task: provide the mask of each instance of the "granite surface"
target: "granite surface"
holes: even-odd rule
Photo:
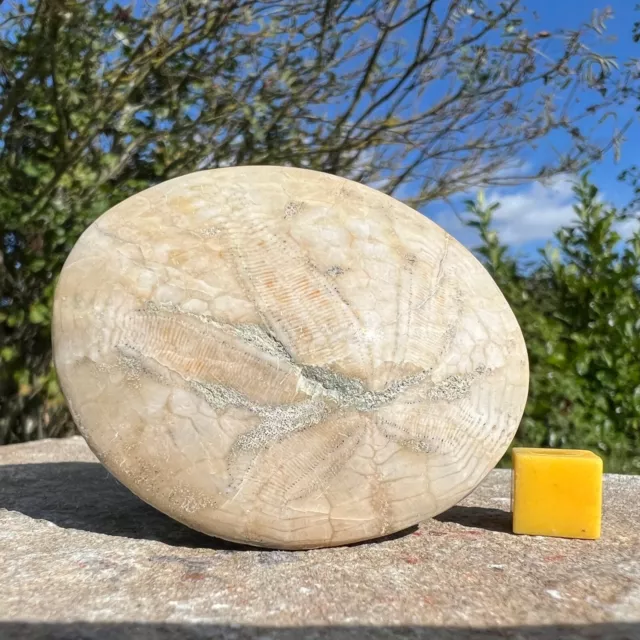
[[[139,500],[99,465],[81,438],[0,447],[0,639],[11,640],[22,638],[183,638],[268,639],[329,638],[333,639],[434,638],[640,638],[640,476],[606,476],[603,536],[598,542],[516,536],[510,533],[509,471],[494,471],[470,497],[435,519],[381,541],[310,551],[269,551],[234,545],[189,530]]]

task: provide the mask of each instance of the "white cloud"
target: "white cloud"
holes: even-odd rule
[[[516,247],[529,242],[545,241],[552,238],[554,232],[561,226],[570,222],[576,217],[572,207],[575,201],[572,189],[573,182],[570,176],[560,176],[544,184],[537,182],[516,189],[491,189],[485,192],[486,198],[489,203],[499,202],[500,206],[494,213],[494,228],[499,234],[503,243]],[[432,216],[433,219],[466,246],[472,247],[478,245],[478,237],[476,231],[468,227],[450,210],[440,210]],[[472,199],[477,194],[469,194]]]
[[[487,193],[488,202],[500,202],[500,207],[494,212],[495,226],[505,244],[517,245],[532,241],[548,240],[559,227],[572,222],[575,218],[573,207],[575,197],[572,191],[573,181],[569,176],[561,176],[544,185],[536,182],[515,193],[495,191]]]
[[[516,189],[492,189],[486,192],[485,197],[489,203],[499,202],[500,206],[494,213],[493,229],[497,231],[503,243],[517,248],[530,242],[541,243],[553,239],[553,234],[560,227],[575,221],[576,215],[573,209],[576,199],[572,189],[574,180],[569,176],[559,176],[543,184],[538,182]],[[462,243],[471,249],[479,245],[479,239],[476,230],[465,225],[452,210],[441,209],[430,217]],[[629,238],[640,225],[640,211],[616,226],[622,238]],[[601,194],[602,200],[607,201],[606,194]],[[468,196],[473,200],[477,192]]]
[[[640,225],[640,210],[632,214],[630,218],[618,224],[616,231],[620,234],[622,238],[630,238],[638,229]]]

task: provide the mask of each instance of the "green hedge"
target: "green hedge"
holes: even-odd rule
[[[530,358],[531,378],[529,401],[514,445],[592,449],[604,458],[606,472],[640,473],[640,235],[638,231],[621,238],[621,229],[629,229],[628,217],[600,200],[597,189],[585,175],[574,185],[576,222],[559,229],[551,242],[533,265],[512,258],[492,226],[492,217],[499,204],[488,205],[481,196],[477,202],[467,201],[467,224],[477,229],[482,240],[477,252],[511,304],[524,333]]]

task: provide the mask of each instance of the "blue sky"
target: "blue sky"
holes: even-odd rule
[[[528,184],[519,187],[487,190],[487,196],[503,204],[496,217],[496,226],[504,240],[510,244],[518,253],[531,256],[552,237],[553,230],[572,217],[572,196],[569,176],[557,179],[552,185]],[[635,10],[636,2],[632,0],[615,0],[600,4],[595,0],[528,0],[527,6],[536,11],[539,17],[538,21],[531,20],[531,30],[542,29],[575,28],[580,23],[589,21],[594,8],[602,9],[609,5],[613,10],[614,16],[607,24],[606,36],[614,37],[612,41],[603,42],[598,47],[599,52],[615,55],[618,59],[640,58],[640,44],[633,43],[631,32],[633,23],[640,19],[640,11]],[[637,152],[640,140],[640,124],[633,104],[617,111],[619,125],[630,119],[636,120],[627,133],[619,163],[615,163],[613,153],[609,153],[601,163],[594,165],[591,171],[592,178],[601,190],[604,198],[619,207],[627,206],[632,194],[629,187],[616,178],[624,168],[638,161]],[[441,203],[434,203],[425,212],[469,247],[476,243],[475,234],[468,228],[462,226],[449,207]],[[543,153],[555,141],[551,135],[539,151],[520,159],[527,163],[535,164],[538,159],[535,154]]]
[[[502,205],[496,215],[496,227],[502,238],[517,252],[531,256],[551,238],[554,230],[571,219],[573,199],[570,176],[561,176],[550,185],[531,183],[512,188],[487,189],[487,199],[499,201]],[[522,0],[528,9],[527,13],[530,23],[524,26],[532,33],[544,29],[552,32],[558,29],[575,28],[589,20],[594,9],[602,10],[609,5],[615,14],[607,23],[606,35],[612,39],[598,44],[598,52],[615,55],[620,61],[640,56],[640,45],[632,42],[632,24],[640,18],[640,11],[635,8],[639,0],[536,0]],[[619,126],[631,118],[637,120],[627,133],[627,140],[623,147],[621,161],[616,164],[613,153],[609,153],[602,162],[592,167],[592,177],[601,190],[604,198],[619,207],[627,205],[631,198],[631,189],[616,178],[622,170],[635,162],[640,163],[636,151],[640,146],[640,124],[634,103],[617,112]],[[449,204],[435,202],[422,211],[471,248],[477,244],[475,233],[463,225],[452,211]],[[551,134],[537,150],[517,159],[531,166],[537,166],[553,145],[563,147],[562,134]],[[438,85],[433,86],[425,99],[432,100],[437,97]],[[470,193],[453,200],[457,212],[462,211],[461,200]],[[132,0],[135,6],[143,6],[138,0]],[[538,15],[537,20],[532,17],[533,10]],[[407,33],[409,40],[415,34]]]

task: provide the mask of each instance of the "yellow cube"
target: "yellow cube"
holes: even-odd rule
[[[512,492],[513,532],[519,534],[590,539],[600,538],[602,503],[602,459],[591,451],[554,449],[514,448],[512,452],[513,469],[512,476]]]

